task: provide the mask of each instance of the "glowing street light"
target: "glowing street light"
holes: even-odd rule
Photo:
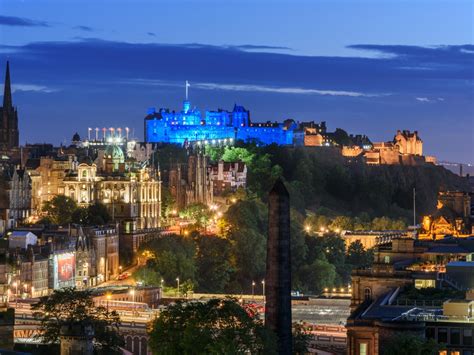
[[[255,281],[252,281],[252,300],[254,300],[254,289],[256,284]]]
[[[265,294],[265,280],[263,280],[261,281],[262,285],[262,292],[264,304],[266,303]]]
[[[312,228],[308,225],[307,225],[303,228],[305,228],[306,233],[309,233],[311,229]]]
[[[107,312],[109,312],[109,300],[111,299],[111,295],[112,294],[108,293],[106,295],[106,302]]]
[[[15,281],[12,285],[14,288],[15,286],[15,308],[17,308],[18,304],[18,283]]]
[[[180,291],[179,288],[180,290],[180,282],[179,277],[176,278],[177,284],[177,294],[179,298]]]

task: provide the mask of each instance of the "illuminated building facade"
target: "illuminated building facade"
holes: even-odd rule
[[[6,231],[1,229],[10,229],[16,227],[18,223],[25,221],[29,218],[31,211],[31,192],[32,194],[31,180],[29,174],[23,169],[16,169],[11,166],[7,166],[0,174],[0,221],[4,221],[0,224],[4,227],[0,229],[0,235]]]
[[[441,239],[448,235],[459,237],[468,237],[472,234],[474,224],[471,215],[471,194],[460,191],[442,191],[438,193],[438,200],[437,209],[432,215],[424,216],[422,224],[422,232],[419,237],[422,239]]]
[[[33,214],[37,214],[40,212],[44,202],[49,201],[55,196],[64,194],[64,184],[63,182],[67,172],[73,169],[75,165],[74,157],[70,156],[60,156],[56,157],[46,156],[39,159],[32,160],[28,162],[27,169],[30,176],[32,189],[31,194],[31,207]]]
[[[113,220],[120,223],[120,228],[127,233],[135,230],[155,228],[160,227],[161,205],[161,182],[159,174],[155,170],[125,159],[125,156],[121,147],[112,143],[105,150],[101,152],[96,160],[97,164],[87,159],[78,164],[76,169],[69,171],[63,181],[64,187],[64,194],[74,200],[81,206],[88,206],[96,202],[101,202],[106,206]]]
[[[220,140],[225,140],[231,142],[235,140],[252,141],[262,144],[271,144],[288,145],[293,144],[293,129],[282,124],[269,122],[265,123],[251,123],[249,111],[242,106],[235,105],[232,111],[219,110],[215,111],[207,111],[203,114],[197,108],[191,108],[191,102],[186,100],[181,111],[177,112],[164,109],[157,111],[153,108],[149,109],[145,121],[145,141],[151,143],[173,143],[182,145],[188,142],[201,141],[206,141],[210,142]]]
[[[245,163],[241,161],[231,162],[225,162],[221,160],[216,163],[211,165],[210,166],[209,171],[210,179],[212,182],[213,192],[214,196],[218,196],[225,192],[235,192],[239,188],[246,188],[247,172],[247,167]]]

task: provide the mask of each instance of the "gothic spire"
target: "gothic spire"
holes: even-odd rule
[[[6,68],[5,82],[4,86],[3,107],[5,109],[9,109],[13,107],[12,100],[11,87],[10,78],[9,61],[7,61]]]

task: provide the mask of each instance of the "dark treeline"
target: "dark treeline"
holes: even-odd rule
[[[435,211],[438,190],[467,190],[467,181],[442,167],[429,164],[414,166],[389,165],[371,166],[359,161],[351,161],[341,156],[337,149],[321,147],[287,147],[272,145],[262,147],[246,144],[238,144],[235,148],[210,149],[210,158],[227,160],[240,158],[249,164],[248,189],[264,201],[273,182],[279,174],[286,180],[292,200],[292,206],[301,212],[310,211],[331,216],[344,215],[355,217],[363,213],[371,219],[377,217],[384,217],[411,219],[413,211],[413,188],[416,188],[417,215],[421,216]]]

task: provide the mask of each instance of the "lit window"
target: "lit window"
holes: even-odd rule
[[[369,288],[365,288],[364,293],[364,299],[367,300],[371,300],[372,298],[371,289]]]
[[[367,355],[368,344],[366,343],[360,343],[359,346],[359,355]]]

